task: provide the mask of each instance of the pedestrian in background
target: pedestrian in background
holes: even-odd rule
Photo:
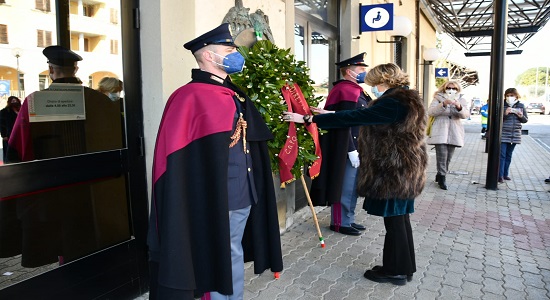
[[[447,81],[438,88],[428,110],[428,115],[435,118],[432,125],[430,134],[427,143],[430,145],[435,145],[436,152],[437,170],[436,181],[441,189],[447,190],[446,176],[450,162],[457,147],[462,147],[464,143],[464,127],[461,120],[466,119],[470,116],[470,111],[467,100],[462,96],[460,85],[455,81]]]
[[[3,151],[3,162],[8,164],[8,141],[12,131],[18,114],[21,107],[21,101],[18,97],[14,96],[9,96],[7,102],[6,107],[0,110],[0,131],[2,139]]]
[[[367,108],[335,112],[313,108],[313,111],[322,114],[305,116],[295,113],[285,112],[284,120],[289,122],[306,123],[315,122],[321,129],[344,128],[354,126],[361,126],[358,145],[359,156],[361,161],[357,178],[357,191],[359,196],[365,197],[363,207],[369,214],[383,217],[386,230],[383,252],[383,264],[366,271],[363,277],[376,282],[387,282],[397,285],[404,285],[411,280],[416,268],[413,237],[409,214],[414,212],[414,201],[424,188],[426,177],[425,171],[428,163],[428,155],[425,141],[426,123],[426,112],[421,99],[417,91],[408,89],[410,83],[408,75],[393,63],[377,65],[367,73],[365,82],[373,87],[372,92],[378,98],[372,101]]]
[[[311,189],[311,198],[314,205],[319,206],[331,205],[331,217],[330,230],[344,234],[358,236],[366,227],[360,224],[355,223],[355,208],[357,203],[356,182],[356,176],[360,161],[357,149],[357,139],[359,132],[359,126],[330,129],[320,137],[323,160],[319,176],[313,179]],[[336,63],[343,79],[335,82],[328,96],[324,109],[338,111],[363,108],[372,100],[359,84],[364,82],[367,66],[364,60],[366,53],[362,53],[351,58]]]
[[[488,112],[489,106],[488,101],[480,108],[481,122],[481,127],[482,125],[481,134],[481,138],[484,139],[486,138],[486,135],[488,123]]]
[[[198,64],[198,68],[192,70],[192,81],[173,92],[166,104],[156,141],[153,166],[153,196],[150,217],[148,241],[149,246],[151,299],[191,299],[201,296],[205,299],[227,299],[242,300],[244,292],[244,262],[254,261],[254,272],[258,274],[269,268],[274,272],[282,271],[282,258],[276,201],[267,141],[274,138],[260,114],[248,96],[235,86],[228,75],[242,71],[245,60],[237,50],[229,30],[229,24],[225,23],[187,43],[183,46],[192,52]]]
[[[112,101],[116,101],[121,99],[120,95],[123,88],[123,82],[117,78],[111,77],[105,77],[100,80],[98,87],[98,91],[104,94],[109,97]]]
[[[17,198],[17,213],[22,225],[23,244],[21,266],[26,267],[37,267],[58,261],[61,265],[70,262],[96,251],[114,240],[119,241],[127,237],[129,233],[113,228],[103,231],[107,227],[102,212],[108,210],[117,210],[116,197],[120,191],[115,186],[98,184],[94,186],[75,184],[65,186],[61,189],[52,189],[47,192],[31,193]],[[123,139],[118,106],[98,91],[87,87],[82,87],[81,101],[85,119],[60,121],[50,120],[46,122],[32,122],[29,108],[39,96],[51,93],[52,86],[62,84],[82,85],[82,81],[76,75],[82,57],[68,48],[56,44],[44,48],[42,52],[47,60],[48,72],[53,84],[45,91],[38,91],[27,95],[15,122],[8,144],[8,158],[13,162],[22,162],[40,159],[48,159],[116,149],[122,148]],[[103,193],[107,188],[111,188],[108,194]],[[111,240],[104,239],[108,236]]]
[[[120,79],[113,77],[105,77],[100,80],[97,90],[107,96],[110,100],[114,102],[118,102],[120,107],[121,123],[121,127],[123,131],[123,136],[126,136],[125,107],[123,100],[121,97],[121,93],[123,89],[123,83]],[[124,139],[124,143],[126,143],[126,139]]]
[[[504,94],[504,112],[501,137],[500,161],[498,182],[502,183],[506,180],[512,180],[509,176],[509,169],[512,159],[512,155],[516,145],[521,143],[521,136],[522,124],[528,122],[527,112],[524,104],[519,101],[521,97],[516,88],[508,88]]]

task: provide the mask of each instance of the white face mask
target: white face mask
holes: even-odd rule
[[[109,93],[108,96],[112,101],[116,101],[120,99],[120,93],[118,92],[116,93]]]
[[[512,96],[508,96],[510,97],[506,97],[506,100],[511,104],[516,102],[516,97]]]
[[[447,90],[446,89],[445,94],[447,94],[447,98],[452,100],[456,99],[457,93],[456,95],[457,91],[453,90]]]

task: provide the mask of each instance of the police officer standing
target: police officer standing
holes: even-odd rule
[[[236,49],[227,22],[187,43],[183,46],[193,53],[199,68],[192,70],[192,81],[173,92],[166,105],[158,133],[154,156],[153,179],[153,194],[148,241],[150,253],[151,299],[191,299],[202,295],[207,299],[243,299],[244,287],[244,262],[253,261],[255,273],[260,273],[269,268],[274,272],[282,271],[282,256],[273,182],[266,142],[273,137],[258,111],[248,97],[232,83],[228,75],[240,72],[244,66],[244,58]]]
[[[357,139],[359,132],[359,126],[347,128],[330,129],[326,134],[321,136],[321,143],[323,158],[320,175],[312,181],[311,195],[314,205],[321,206],[331,205],[331,219],[330,230],[344,234],[358,236],[361,231],[366,229],[363,225],[355,223],[355,208],[357,203],[356,182],[357,171],[360,163],[357,148]],[[324,109],[334,111],[351,110],[365,107],[372,100],[359,84],[364,82],[367,65],[364,60],[366,53],[362,53],[337,63],[343,79],[333,83],[333,87],[328,96]]]

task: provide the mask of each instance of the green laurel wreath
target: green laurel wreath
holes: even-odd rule
[[[283,147],[287,138],[289,124],[282,119],[282,113],[288,109],[280,89],[288,82],[298,84],[306,100],[310,107],[315,107],[323,100],[323,96],[315,96],[313,87],[314,81],[309,78],[308,73],[309,69],[304,61],[297,61],[289,49],[284,50],[279,48],[267,40],[260,40],[250,48],[242,46],[238,50],[244,57],[246,61],[243,72],[231,76],[232,81],[242,89],[251,99],[263,117],[268,127],[274,136],[274,140],[268,141],[272,170],[278,174],[279,167],[278,154]],[[299,149],[296,162],[291,172],[295,177],[301,177],[302,166],[309,166],[317,158],[313,141],[303,124],[296,124]]]

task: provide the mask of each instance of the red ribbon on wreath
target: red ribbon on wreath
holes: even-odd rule
[[[289,122],[289,129],[286,142],[279,154],[279,169],[281,185],[283,186],[287,183],[291,182],[295,179],[291,172],[298,154],[298,140],[296,134],[296,126],[294,122]],[[304,115],[308,115],[312,114],[310,109],[298,85],[293,83],[287,83],[282,89],[282,94],[287,104],[289,112],[295,112]],[[317,126],[315,123],[303,124],[312,137],[315,145],[315,153],[318,158],[314,162],[309,168],[309,176],[313,179],[319,175],[322,158],[320,145],[319,144],[319,134]]]

